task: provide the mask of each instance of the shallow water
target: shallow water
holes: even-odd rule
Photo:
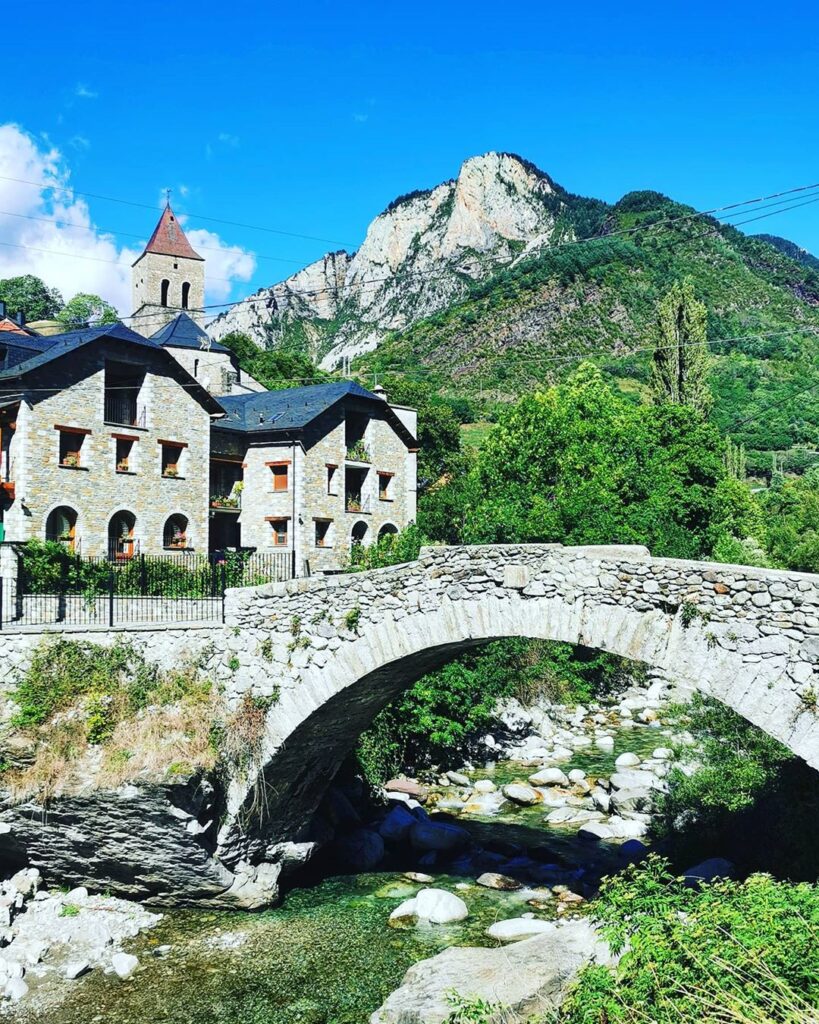
[[[491,891],[472,885],[466,890],[454,889],[461,879],[436,874],[434,886],[458,892],[470,909],[470,918],[453,926],[388,928],[389,913],[421,887],[397,875],[373,873],[329,878],[314,887],[291,892],[280,907],[258,914],[185,910],[168,912],[159,927],[135,940],[128,949],[139,956],[143,966],[128,983],[96,971],[70,987],[70,998],[58,1007],[20,1019],[55,1024],[331,1024],[366,1024],[370,1015],[400,983],[408,966],[451,945],[495,945],[484,933],[490,923],[531,911],[520,894]],[[168,942],[173,948],[164,958],[152,955],[151,950]],[[548,911],[535,914],[547,920],[551,915]]]

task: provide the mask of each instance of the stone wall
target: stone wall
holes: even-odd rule
[[[152,360],[147,351],[131,356],[125,346],[113,343],[79,350],[72,357],[68,381],[63,363],[43,368],[28,399],[22,401],[12,442],[16,489],[15,500],[5,515],[6,540],[44,539],[48,514],[58,506],[67,506],[77,511],[76,545],[83,555],[106,555],[108,550],[108,524],[113,514],[123,509],[136,516],[135,537],[143,554],[163,553],[163,527],[170,514],[183,514],[188,520],[188,543],[198,551],[208,551],[207,497],[208,493],[210,416],[194,397],[169,376],[162,360]],[[117,425],[105,421],[105,359],[147,370],[137,403],[138,411],[145,410],[145,426]],[[81,468],[67,468],[59,464],[60,433],[55,424],[91,431],[81,436]],[[184,442],[180,477],[162,478],[160,439]],[[133,437],[128,473],[116,472],[116,433]],[[60,389],[54,393],[39,391],[50,386]]]
[[[496,638],[518,636],[564,641],[603,650],[662,669],[673,681],[710,694],[779,740],[816,769],[819,765],[819,576],[745,567],[652,558],[645,548],[531,545],[423,549],[419,561],[360,574],[305,578],[227,593],[225,627],[139,630],[131,634],[148,659],[166,666],[199,658],[209,676],[220,684],[229,705],[235,708],[246,694],[274,698],[257,764],[234,775],[220,799],[219,827],[211,818],[196,843],[210,851],[196,871],[226,888],[218,899],[252,906],[275,897],[281,873],[311,854],[311,818],[344,758],[375,714],[417,678],[464,651]],[[29,634],[0,634],[0,687],[10,688],[42,637]],[[49,842],[62,845],[64,861],[83,856],[76,826],[51,832]],[[69,635],[108,644],[125,631],[88,631]],[[115,859],[113,838],[108,844],[108,860]],[[123,857],[132,857],[123,833]],[[199,863],[195,852],[186,863]]]
[[[270,714],[260,775],[232,781],[219,850],[223,859],[262,860],[269,845],[300,838],[335,771],[373,715],[421,675],[472,646],[503,636],[526,636],[581,644],[660,667],[676,680],[717,698],[782,742],[813,766],[819,768],[819,720],[816,667],[819,660],[819,580],[816,576],[735,566],[656,559],[640,548],[569,548],[541,545],[425,549],[417,562],[358,575],[299,580],[228,594],[228,626],[237,629],[236,668],[227,684],[230,698],[237,701],[243,692],[281,692]],[[254,788],[263,783],[269,796],[267,825],[239,824]]]

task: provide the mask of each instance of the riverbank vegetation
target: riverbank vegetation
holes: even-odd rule
[[[229,715],[216,688],[201,673],[199,665],[164,671],[148,663],[133,646],[122,641],[106,647],[81,641],[61,639],[46,642],[37,650],[12,697],[16,710],[2,741],[2,785],[15,802],[35,798],[44,803],[61,794],[71,793],[80,785],[107,789],[135,779],[155,780],[217,769],[220,759],[245,757],[254,740],[254,719],[240,708]]]

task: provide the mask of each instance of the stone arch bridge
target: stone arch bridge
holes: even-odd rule
[[[257,907],[275,898],[281,873],[303,862],[312,851],[308,826],[338,768],[374,715],[418,678],[459,653],[497,638],[514,636],[564,641],[606,651],[662,669],[671,679],[719,699],[819,770],[819,576],[738,566],[653,558],[644,547],[509,546],[424,548],[415,562],[357,574],[307,578],[227,593],[225,627],[146,629],[132,636],[148,657],[165,665],[187,663],[196,654],[206,673],[221,682],[230,705],[237,708],[247,695],[271,699],[259,758],[229,781],[223,794],[204,799],[205,783],[188,794],[155,797],[132,786],[99,810],[99,796],[81,797],[51,807],[46,816],[29,804],[0,814],[33,863],[51,865],[73,884],[103,878],[124,893],[166,902],[178,897]],[[38,637],[0,635],[0,684],[5,666],[22,666]],[[90,634],[84,638],[110,643],[111,635]],[[0,855],[9,836],[0,835]]]
[[[233,701],[246,692],[278,697],[270,712],[258,769],[231,783],[216,852],[224,863],[252,865],[300,856],[299,840],[341,762],[376,713],[419,677],[467,649],[501,637],[541,638],[585,645],[661,668],[674,680],[710,694],[777,739],[817,769],[819,764],[819,577],[773,570],[655,558],[641,547],[530,545],[425,548],[416,562],[354,575],[317,577],[229,593],[225,658],[233,665],[228,684]]]

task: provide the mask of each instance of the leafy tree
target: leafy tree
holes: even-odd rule
[[[380,538],[377,543],[369,546],[355,545],[352,547],[348,571],[364,571],[412,561],[418,558],[423,539],[420,531],[416,525],[411,524],[398,534],[388,534]]]
[[[63,324],[66,330],[75,330],[88,325],[117,323],[119,317],[117,311],[112,305],[98,296],[90,293],[77,293],[55,317]]]
[[[62,296],[56,288],[50,288],[38,277],[28,274],[21,276],[0,280],[0,301],[5,302],[9,313],[14,314],[22,312],[28,321],[54,318],[60,312],[64,305]]]
[[[656,401],[690,406],[705,415],[710,411],[713,401],[708,381],[710,360],[708,352],[706,331],[707,313],[706,306],[695,298],[692,279],[686,278],[681,282],[676,282],[659,304],[657,314],[658,340],[653,359],[653,387]]]
[[[292,347],[280,347],[269,349],[260,349],[244,332],[231,332],[220,339],[220,343],[231,350],[236,355],[243,370],[269,390],[275,390],[324,383],[332,379],[327,373],[318,369],[308,356]]]
[[[819,572],[819,470],[813,468],[800,478],[786,480],[779,476],[774,481],[773,485],[763,498],[763,505],[767,521],[766,547],[775,563],[787,569],[808,572]]]
[[[418,438],[419,444],[418,467],[418,490],[421,495],[443,479],[462,471],[465,462],[461,442],[460,422],[452,406],[429,385],[388,374],[384,379],[384,386],[390,401],[415,407],[418,412]]]
[[[721,525],[717,486],[725,477],[722,442],[716,430],[690,407],[678,405],[639,406],[614,393],[594,366],[584,364],[563,384],[519,400],[491,433],[478,457],[476,499],[466,512],[463,539],[474,543],[499,542],[628,543],[647,544],[656,556],[701,557],[709,553]]]

